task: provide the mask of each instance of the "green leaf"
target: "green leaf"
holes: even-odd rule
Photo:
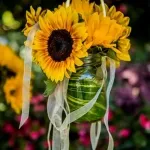
[[[52,80],[47,80],[46,82],[45,80],[46,88],[46,89],[44,93],[44,97],[45,95],[46,97],[53,93],[56,87],[56,83],[51,81]]]
[[[111,49],[109,49],[107,53],[107,56],[113,59],[118,61],[118,59],[115,52]]]

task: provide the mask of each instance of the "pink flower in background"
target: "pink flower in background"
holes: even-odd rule
[[[91,141],[90,143],[90,137],[88,133],[84,130],[80,130],[82,131],[79,131],[79,142],[85,146],[86,146],[86,147],[90,145]]]
[[[127,79],[130,85],[134,85],[138,82],[139,78],[136,72],[134,72],[136,71],[131,69],[127,69],[122,72],[122,77],[123,79]]]
[[[45,108],[46,106],[40,102],[43,102],[44,100],[44,96],[41,94],[38,95],[33,97],[32,96],[31,104],[33,104],[33,108],[34,112],[43,112],[47,109]]]
[[[126,4],[121,4],[118,8],[117,10],[122,12],[122,13],[126,14],[128,10],[128,8]]]
[[[43,101],[44,100],[44,96],[42,94],[38,94],[37,96],[32,97],[31,102],[31,104],[37,104]]]
[[[46,129],[44,128],[40,128],[39,133],[41,134],[39,135],[44,135],[46,133]]]
[[[43,145],[46,150],[48,148],[48,144],[47,141],[45,141],[44,140]]]
[[[117,147],[118,147],[120,143],[118,142],[120,141],[114,141],[114,146]]]
[[[15,143],[14,138],[13,136],[9,139],[8,144],[10,147],[13,147]]]
[[[16,121],[19,122],[20,122],[21,118],[21,115],[17,115],[15,118]]]
[[[109,129],[112,134],[115,133],[116,133],[117,129],[117,127],[112,125],[111,126],[110,124]]]
[[[125,129],[120,130],[119,134],[117,135],[121,138],[125,138],[129,137],[130,133],[131,133],[130,129],[125,128]]]
[[[45,105],[39,104],[41,105],[34,105],[34,111],[37,112],[41,112],[45,110],[46,110]]]
[[[29,136],[31,136],[29,137],[33,140],[37,140],[40,136],[40,135],[39,131],[32,131]]]
[[[140,106],[140,99],[138,95],[139,95],[138,89],[134,88],[130,87],[132,86],[127,85],[126,86],[117,88],[114,91],[114,97],[116,105],[121,108],[124,112],[128,113],[132,113],[131,114],[135,112],[136,112],[136,111]]]
[[[4,132],[11,134],[14,134],[15,133],[15,129],[10,123],[6,123],[3,127]]]
[[[43,142],[43,145],[46,150],[48,147],[48,143],[47,140]],[[52,141],[48,141],[50,142],[50,145],[52,145]]]
[[[47,114],[37,115],[36,117],[37,112],[45,111],[44,98],[42,94],[38,94],[38,95],[33,97],[31,101],[32,105],[30,106],[32,107],[31,112],[32,114],[34,110],[34,117],[33,114],[29,116],[28,120],[27,120],[23,126],[19,129],[19,124],[21,119],[21,115],[14,115],[13,118],[15,119],[11,120],[10,120],[4,123],[3,124],[2,129],[1,127],[2,137],[3,135],[7,138],[5,139],[3,139],[7,142],[7,146],[12,149],[15,150],[22,150],[20,149],[27,150],[33,150],[38,149],[41,145],[45,136],[46,132],[45,124],[45,120],[43,119],[43,115]],[[45,149],[47,149],[48,145],[47,147],[45,143]],[[3,147],[0,148],[3,149]],[[40,112],[39,114],[41,114]],[[44,145],[43,146],[44,148]]]
[[[112,110],[109,110],[108,119],[110,122],[113,118],[113,114]]]
[[[84,123],[80,124],[77,124],[77,127],[79,131],[78,133],[79,137],[79,142],[86,147],[88,147],[89,146],[91,142],[90,143],[90,138],[89,131],[90,127],[88,123]]]
[[[34,145],[32,143],[28,142],[25,146],[24,150],[35,150]]]
[[[139,118],[140,125],[144,128],[147,121],[148,121],[147,117],[143,114],[141,114]]]
[[[79,130],[84,129],[84,130],[88,130],[90,127],[91,126],[87,123],[81,123],[83,124],[80,123],[76,125]]]
[[[150,120],[148,121],[147,122],[145,126],[145,129],[148,131],[150,131]]]
[[[145,129],[145,130],[150,131],[150,119],[148,119],[146,115],[142,114],[141,114],[139,118],[140,125]]]

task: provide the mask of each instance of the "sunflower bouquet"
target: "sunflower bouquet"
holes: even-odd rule
[[[115,7],[108,8],[106,4],[101,0],[101,5],[96,5],[95,3],[91,3],[87,0],[72,0],[72,2],[68,1],[59,6],[52,11],[48,10],[43,10],[39,6],[35,12],[31,5],[30,10],[31,11],[26,13],[27,22],[23,31],[27,38],[25,44],[27,48],[25,60],[24,85],[26,92],[30,81],[31,64],[32,60],[31,54],[33,57],[33,61],[38,64],[46,75],[48,79],[46,82],[46,89],[45,93],[48,97],[47,111],[50,122],[48,136],[48,140],[50,135],[52,124],[53,126],[53,143],[52,148],[58,150],[69,150],[69,130],[71,122],[88,122],[92,123],[90,132],[91,136],[92,149],[95,150],[97,145],[101,129],[101,121],[104,117],[104,123],[109,134],[109,141],[108,150],[113,149],[113,140],[109,131],[108,124],[109,97],[114,79],[116,66],[119,66],[121,60],[126,61],[130,61],[130,56],[128,52],[130,48],[130,40],[128,39],[131,29],[128,25],[129,23],[129,18],[124,16],[122,12],[116,11]],[[28,101],[24,101],[22,116],[20,127],[28,117],[29,108]],[[107,68],[110,67],[110,73],[109,82],[107,79]]]

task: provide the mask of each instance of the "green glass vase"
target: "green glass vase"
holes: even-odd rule
[[[83,106],[87,103],[94,97],[101,86],[103,78],[103,74],[101,68],[101,56],[98,54],[89,54],[89,56],[83,59],[84,65],[80,67],[77,67],[77,69],[76,73],[72,73],[71,77],[69,81],[67,94],[67,98],[70,108],[70,110],[71,112],[78,109]],[[106,100],[105,93],[106,89],[105,88],[105,83],[100,94],[95,104],[88,113],[83,116],[77,120],[75,121],[78,122],[94,122],[98,120],[102,119],[106,111]]]

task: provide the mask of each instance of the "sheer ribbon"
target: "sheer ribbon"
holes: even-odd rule
[[[33,29],[29,32],[25,46],[25,50],[24,65],[24,70],[23,83],[22,96],[23,94],[22,109],[21,119],[19,127],[20,129],[21,127],[26,121],[28,119],[30,106],[30,84],[31,76],[32,60],[32,48],[31,48],[32,46],[35,34],[39,27],[38,28],[38,24],[36,24],[31,28]]]
[[[68,81],[68,79],[67,79],[58,84],[53,94],[50,95],[48,99],[47,109],[48,113],[48,116],[50,120],[49,132],[52,132],[51,131],[51,125],[53,125],[53,137],[52,139],[54,140],[52,146],[52,150],[69,150],[69,131],[70,123],[74,122],[75,121],[87,113],[93,107],[97,100],[100,94],[102,89],[105,82],[105,79],[103,79],[102,84],[100,88],[97,92],[95,96],[86,104],[80,108],[70,113],[65,107],[64,105],[68,106],[68,103],[65,99],[64,101],[64,96],[66,99],[67,93],[67,89],[65,86]],[[106,69],[106,58],[104,57],[102,61],[102,69],[105,77]],[[63,122],[62,121],[62,111],[64,111],[66,116]],[[66,89],[64,93],[63,90],[63,89]],[[49,150],[51,150],[51,147],[49,147]],[[97,138],[98,140],[98,136],[97,134]],[[65,94],[65,95],[62,94],[66,93]],[[99,122],[98,125],[100,124]],[[48,139],[49,141],[49,136]],[[49,134],[50,137],[50,133]]]
[[[107,131],[109,135],[109,139],[108,150],[113,150],[114,146],[114,144],[113,139],[109,130],[108,120],[109,106],[109,98],[110,92],[112,88],[114,80],[115,74],[115,61],[109,58],[108,59],[110,62],[110,77],[108,85],[106,91],[106,101],[107,99],[106,106],[106,112],[104,118],[104,123],[106,127]],[[91,139],[92,149],[95,150],[97,146],[99,137],[100,136],[101,128],[101,121],[99,121],[95,123],[92,123],[90,131],[90,135]],[[107,78],[107,71],[105,74],[105,78]],[[105,69],[103,72],[106,71]]]

